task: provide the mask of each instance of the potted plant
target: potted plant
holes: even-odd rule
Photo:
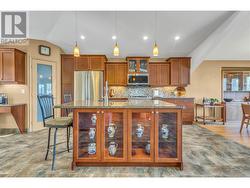
[[[216,98],[210,98],[210,105],[213,105],[219,102],[220,101]]]

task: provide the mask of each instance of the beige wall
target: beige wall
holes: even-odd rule
[[[9,97],[9,101],[13,103],[27,103],[26,122],[26,128],[29,128],[31,123],[31,118],[30,114],[31,110],[32,93],[31,92],[32,78],[31,74],[32,68],[32,63],[34,59],[39,60],[54,62],[56,65],[56,103],[60,103],[61,81],[61,63],[60,55],[62,52],[61,48],[48,42],[39,40],[29,39],[26,45],[21,46],[19,45],[12,45],[8,46],[4,45],[0,45],[0,47],[16,48],[23,51],[27,53],[26,56],[26,85],[0,85],[0,92],[7,93]],[[0,114],[0,128],[16,128],[16,124],[13,118],[10,114]],[[38,47],[39,45],[43,45],[51,47],[51,56],[44,56],[39,54]]]
[[[222,67],[250,67],[250,60],[248,61],[204,61],[195,71],[191,73],[191,83],[186,89],[186,95],[191,97],[195,97],[196,102],[197,101],[201,101],[203,97],[212,97],[220,99],[222,98],[221,93],[221,71]]]

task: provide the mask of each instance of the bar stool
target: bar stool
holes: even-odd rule
[[[242,108],[243,115],[241,125],[240,132],[241,134],[244,124],[246,124],[246,128],[248,128],[248,126],[250,118],[250,104],[241,104]]]
[[[67,103],[72,102],[72,95],[70,94],[64,94],[64,102]],[[72,109],[70,109],[66,108],[65,111],[66,109],[66,113],[68,117],[72,117],[73,119],[73,113]]]
[[[48,133],[48,139],[47,150],[45,158],[46,161],[48,157],[48,153],[50,149],[50,141],[51,129],[55,129],[54,132],[54,138],[53,151],[52,168],[50,169],[54,170],[54,167],[56,155],[56,144],[57,130],[60,128],[66,128],[67,130],[67,149],[69,153],[69,142],[70,136],[68,132],[68,128],[72,127],[73,123],[73,121],[72,117],[61,117],[55,118],[54,115],[54,110],[53,105],[54,107],[53,99],[53,95],[38,95],[37,97],[41,110],[43,122],[44,127],[45,127],[49,128]]]

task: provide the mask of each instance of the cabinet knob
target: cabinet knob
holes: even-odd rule
[[[156,111],[156,115],[157,114],[160,112]]]
[[[153,114],[154,114],[154,111],[150,112]]]
[[[97,111],[98,114],[101,112]]]
[[[105,111],[101,111],[102,115],[104,112]]]

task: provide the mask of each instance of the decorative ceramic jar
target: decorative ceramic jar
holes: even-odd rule
[[[90,128],[89,131],[88,135],[89,133],[89,138],[92,139],[96,138],[95,137],[96,129],[95,128]]]
[[[89,143],[88,146],[88,154],[92,155],[95,154],[96,154],[96,143]]]
[[[118,147],[118,144],[114,142],[110,142],[108,150],[110,155],[113,156],[115,155]]]
[[[150,154],[150,141],[148,141],[145,147],[145,150],[146,154]]]
[[[136,134],[138,138],[141,138],[142,137],[144,132],[144,128],[141,124],[137,124]]]
[[[169,135],[168,125],[166,124],[162,124],[161,131],[161,136],[163,139],[167,139]]]
[[[96,114],[92,114],[91,121],[93,125],[95,125],[97,120],[97,118]]]
[[[113,138],[115,134],[116,130],[116,127],[114,123],[109,123],[108,130],[107,128],[109,138]]]

